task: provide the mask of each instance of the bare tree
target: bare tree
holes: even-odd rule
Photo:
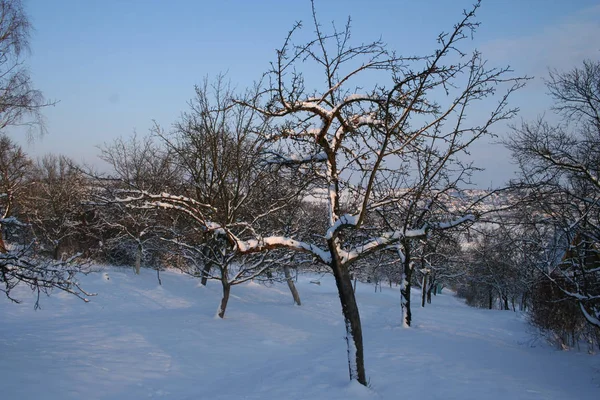
[[[76,227],[79,223],[77,209],[81,199],[76,195],[84,189],[84,183],[72,175],[65,159],[47,157],[35,174],[33,164],[21,150],[4,136],[0,140],[0,172],[2,176],[2,188],[7,194],[3,196],[6,201],[3,211],[4,215],[0,220],[0,225],[26,232],[18,235],[18,239],[3,247],[0,256],[0,282],[3,286],[0,290],[12,301],[19,302],[10,293],[19,284],[28,285],[38,296],[35,307],[39,307],[40,293],[48,294],[54,288],[71,293],[85,300],[90,295],[80,288],[75,276],[81,269],[80,254],[73,252],[64,257],[59,257],[59,250],[68,238],[77,233]],[[44,245],[52,245],[54,261],[44,253]],[[33,180],[32,176],[37,176],[37,180]]]
[[[472,216],[454,217],[447,213],[446,219],[430,218],[427,212],[413,224],[398,224],[384,230],[371,230],[371,217],[376,210],[401,200],[405,183],[417,188],[429,186],[411,176],[422,172],[414,167],[425,159],[430,169],[421,175],[423,180],[434,180],[440,174],[454,175],[451,166],[465,172],[457,158],[471,143],[487,133],[496,122],[512,117],[516,110],[507,107],[508,96],[523,84],[523,80],[507,78],[509,69],[489,69],[477,51],[469,56],[457,50],[459,44],[478,25],[472,21],[478,3],[450,32],[439,36],[439,48],[429,56],[402,58],[389,51],[381,41],[352,47],[350,43],[350,25],[327,35],[318,21],[313,8],[316,38],[302,45],[292,42],[301,24],[294,27],[279,50],[257,99],[243,104],[272,119],[281,121],[277,132],[269,135],[269,139],[287,147],[288,151],[274,158],[283,164],[317,163],[328,205],[328,227],[319,242],[300,242],[285,237],[261,237],[254,242],[238,242],[237,246],[243,253],[276,247],[286,247],[309,252],[317,259],[331,268],[336,280],[346,324],[350,378],[366,384],[360,318],[353,291],[348,266],[359,259],[394,244],[425,236],[431,230],[451,227],[472,220]],[[499,87],[506,87],[490,114],[477,123],[466,119],[466,111],[472,104],[495,94]],[[306,64],[311,63],[322,72],[319,82],[325,82],[321,89],[312,90],[310,78],[300,72],[311,67]],[[380,83],[366,91],[360,78],[364,74]]]
[[[238,240],[256,238],[258,226],[272,230],[274,214],[281,213],[295,201],[304,190],[306,184],[294,185],[289,183],[289,173],[279,174],[281,167],[263,161],[268,150],[267,142],[258,133],[268,128],[267,121],[254,110],[234,103],[233,91],[221,75],[212,85],[206,79],[203,86],[196,87],[196,96],[189,104],[190,108],[174,126],[173,131],[165,132],[156,125],[155,133],[173,155],[170,161],[176,164],[183,177],[182,185],[168,192],[164,188],[149,190],[134,188],[124,190],[108,201],[137,209],[159,209],[184,216],[172,227],[165,230],[164,240],[176,246],[188,262],[182,269],[201,278],[204,285],[208,279],[220,279],[223,289],[223,296],[218,313],[219,317],[224,317],[232,286],[254,278],[269,268],[266,255],[244,255],[237,246]]]
[[[28,48],[31,24],[23,9],[22,0],[0,0],[0,131],[3,135],[6,128],[12,126],[25,125],[31,128],[39,128],[40,132],[45,132],[41,111],[43,107],[53,104],[45,102],[41,92],[34,87],[23,60],[23,55]],[[15,245],[11,248],[0,242],[0,280],[8,297],[14,300],[10,295],[11,290],[20,282],[27,284],[38,293],[56,288],[73,293],[81,297],[85,295],[74,279],[74,274],[79,268],[72,258],[61,262],[52,262],[36,256],[33,243]],[[5,183],[12,181],[8,186],[4,185],[2,194],[5,200],[2,213],[9,216],[15,200],[15,187],[10,185],[22,179],[15,180],[5,173],[11,169],[19,174],[25,166],[18,164],[26,160],[14,147],[10,149],[11,143],[3,136],[1,140],[5,155],[12,154],[18,163],[8,163],[9,169],[4,170]],[[0,226],[4,226],[8,223],[24,228],[20,222],[9,217],[0,219]]]
[[[563,118],[558,124],[552,124],[541,118],[534,122],[524,122],[514,129],[514,134],[507,143],[521,169],[521,178],[515,184],[525,195],[526,205],[535,210],[530,221],[537,232],[546,231],[546,247],[555,249],[552,256],[539,258],[540,271],[568,298],[576,302],[587,321],[595,327],[600,327],[600,61],[585,61],[582,66],[567,72],[551,71],[546,84],[555,103],[553,111]]]
[[[222,288],[222,297],[218,307],[216,315],[220,318],[224,318],[229,300],[232,287],[259,277],[266,271],[274,266],[276,260],[267,252],[255,255],[241,255],[232,249],[226,238],[216,234],[214,237],[204,238],[201,243],[193,244],[186,238],[172,240],[187,261],[181,269],[188,274],[200,277],[204,280],[212,279],[220,281]]]
[[[181,182],[180,176],[182,172],[172,160],[175,155],[156,138],[149,135],[141,137],[135,132],[130,138],[118,138],[111,142],[100,146],[100,158],[111,166],[113,171],[111,177],[119,182],[122,188],[129,187],[152,192],[165,189],[169,191],[180,186]]]
[[[420,256],[421,261],[420,270],[422,277],[422,295],[421,304],[423,308],[426,302],[431,303],[432,297],[442,286],[454,283],[465,274],[464,267],[462,261],[462,250],[460,240],[460,234],[453,232],[443,231],[445,232],[437,232],[426,240],[423,244]]]
[[[174,160],[184,172],[186,184],[185,196],[208,206],[212,223],[228,227],[238,235],[243,235],[253,228],[244,221],[263,219],[268,214],[263,212],[267,197],[276,189],[278,193],[271,198],[277,202],[278,196],[284,196],[284,200],[280,205],[285,205],[285,194],[288,190],[268,172],[272,168],[260,162],[265,143],[254,131],[266,128],[265,121],[254,112],[233,103],[233,91],[222,75],[211,84],[206,78],[202,86],[196,86],[196,96],[189,104],[190,108],[175,125],[172,133],[166,134],[157,129],[159,135],[176,156]],[[208,279],[218,279],[222,284],[223,296],[217,315],[222,318],[225,314],[231,287],[258,276],[268,268],[264,254],[260,256],[241,256],[230,240],[219,231],[207,230],[202,222],[199,227],[206,231],[193,231],[193,237],[177,235],[176,240],[190,260],[200,260],[202,266],[200,274],[204,285]],[[211,270],[218,271],[218,275],[213,275]],[[194,270],[201,266],[194,266]]]
[[[5,135],[0,135],[0,208],[1,212],[0,216],[1,220],[5,220],[13,215],[16,203],[27,185],[29,175],[31,172],[32,162],[19,145],[15,144],[12,140]],[[0,222],[0,252],[6,252],[7,250],[3,239],[4,233],[3,224]]]
[[[49,154],[43,157],[32,169],[31,178],[28,182],[27,189],[23,196],[23,218],[30,226],[36,238],[41,252],[45,248],[49,248],[49,255],[56,260],[62,259],[64,250],[68,255],[82,250],[78,244],[84,242],[82,239],[83,233],[80,228],[86,223],[82,202],[88,197],[88,182],[73,161],[64,156],[58,156]]]
[[[113,169],[110,179],[100,180],[107,191],[112,192],[131,189],[154,192],[165,191],[171,191],[181,185],[180,171],[172,159],[175,155],[150,136],[140,138],[135,134],[127,139],[119,138],[110,143],[100,147],[101,153],[100,158],[108,163]],[[105,252],[131,253],[128,249],[133,249],[134,269],[135,273],[139,274],[143,261],[160,249],[160,232],[170,225],[170,220],[153,209],[135,209],[129,208],[119,203],[109,203],[109,207],[103,207],[99,208],[98,224],[103,230],[111,232],[105,241],[104,246]]]
[[[42,133],[44,129],[43,118],[40,110],[45,106],[53,104],[45,101],[40,91],[34,88],[29,74],[23,62],[23,53],[28,50],[31,27],[30,21],[24,11],[21,0],[0,0],[0,131],[9,126],[22,125],[39,128]]]
[[[377,208],[376,213],[386,229],[393,230],[400,226],[407,230],[414,230],[428,224],[436,224],[453,217],[457,218],[461,215],[468,215],[476,203],[463,195],[460,185],[471,174],[473,167],[468,165],[449,163],[445,166],[440,164],[448,161],[436,159],[432,155],[436,150],[425,143],[423,148],[419,150],[417,157],[413,160],[415,173],[405,172],[395,188],[386,188],[386,197],[396,199]],[[403,327],[410,327],[412,322],[411,301],[411,289],[414,278],[415,267],[417,271],[432,270],[426,266],[425,257],[428,245],[433,240],[427,235],[422,235],[416,240],[406,237],[399,241],[395,247],[399,261],[399,272],[402,318]],[[448,168],[451,164],[454,169],[455,175],[449,173]],[[446,228],[441,225],[433,231],[440,231]],[[409,154],[406,159],[411,159]]]
[[[491,309],[496,308],[516,311],[516,303],[523,304],[534,283],[532,276],[532,265],[528,262],[525,250],[528,241],[521,236],[522,230],[513,224],[508,224],[505,220],[503,224],[497,224],[480,228],[477,236],[466,250],[464,262],[467,266],[467,270],[464,276],[466,285],[462,288],[462,293],[466,298],[468,304]]]
[[[430,56],[402,58],[387,50],[381,42],[351,46],[349,24],[341,31],[325,34],[313,11],[316,39],[296,45],[293,41],[300,24],[291,31],[253,97],[238,99],[238,107],[216,108],[252,114],[255,119],[263,117],[270,125],[252,126],[253,139],[265,144],[260,157],[253,160],[243,171],[254,171],[256,166],[287,167],[290,175],[307,188],[318,191],[303,178],[319,178],[319,191],[325,193],[328,215],[322,235],[303,240],[262,230],[260,223],[263,217],[284,205],[287,195],[279,194],[262,205],[260,213],[255,206],[235,219],[222,211],[236,208],[234,202],[210,203],[205,196],[188,197],[164,194],[132,193],[118,201],[165,207],[185,213],[205,230],[226,237],[231,250],[239,254],[249,254],[282,248],[308,253],[318,262],[329,267],[335,277],[345,322],[350,377],[366,385],[361,324],[349,270],[351,264],[367,256],[401,242],[424,237],[433,230],[448,229],[473,220],[473,215],[436,214],[432,216],[425,212],[417,225],[395,224],[388,228],[374,225],[375,211],[402,199],[403,185],[415,171],[416,158],[428,159],[431,170],[423,176],[432,179],[440,174],[453,175],[452,167],[464,171],[458,159],[475,140],[489,133],[493,124],[513,116],[516,111],[507,106],[508,96],[524,83],[521,79],[508,77],[509,69],[488,68],[478,51],[468,55],[457,50],[459,45],[478,25],[472,21],[478,3],[450,32],[439,36],[439,47]],[[472,104],[496,94],[499,88],[505,90],[490,111],[478,121],[466,118],[466,112]],[[320,89],[311,89],[310,79],[301,72],[310,62],[323,72]],[[360,76],[378,77],[379,84],[365,91]],[[271,193],[278,193],[277,179],[270,179]],[[259,180],[251,179],[249,189],[269,187],[256,185]],[[272,170],[262,168],[264,178],[274,177]],[[206,113],[198,115],[205,118],[214,114]],[[237,149],[229,154],[241,154]]]

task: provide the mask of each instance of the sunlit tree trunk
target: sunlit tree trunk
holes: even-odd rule
[[[217,314],[220,318],[224,318],[230,294],[231,286],[228,280],[228,275],[226,270],[223,269],[221,279],[223,293],[222,291],[222,297],[220,305]]]
[[[135,270],[135,274],[139,275],[140,274],[141,266],[141,262],[143,250],[141,243],[138,243],[136,254],[135,264],[134,268]]]
[[[342,308],[345,323],[348,360],[350,379],[355,380],[366,386],[366,375],[364,363],[362,329],[359,312],[354,293],[351,276],[348,270],[347,266],[341,264],[339,257],[334,248],[333,240],[329,242],[330,250],[333,259],[331,265],[335,279]]]
[[[401,293],[402,326],[406,327],[410,327],[412,318],[411,307],[411,300],[410,296],[411,290],[411,283],[413,267],[410,255],[410,250],[407,243],[403,244],[404,254],[404,260],[401,267],[402,271],[400,279],[401,283],[400,289]]]
[[[286,281],[291,292],[294,300],[294,303],[299,306],[301,305],[301,302],[299,294],[292,278],[291,275],[289,267],[286,265],[283,267]]]
[[[425,273],[422,280],[422,285],[421,302],[421,306],[424,307],[425,307],[425,303],[427,294],[428,279],[428,275],[429,274]]]

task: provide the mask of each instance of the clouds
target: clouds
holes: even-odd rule
[[[544,84],[544,79],[548,77],[548,70],[568,71],[581,64],[584,59],[600,59],[600,5],[574,11],[567,15],[552,18],[543,14],[539,7],[528,11],[524,10],[519,20],[509,21],[501,21],[506,30],[497,32],[496,38],[479,45],[479,48],[493,66],[511,65],[516,75],[534,77],[524,88],[515,93],[511,100],[511,106],[519,107],[521,111],[518,116],[512,123],[518,125],[520,120],[533,120],[542,115],[549,121],[557,121],[558,117],[549,111],[553,103]],[[513,176],[516,168],[510,157],[510,152],[497,142],[510,136],[512,131],[506,123],[496,127],[495,132],[499,135],[499,139],[484,139],[472,145],[470,158],[477,165],[486,169],[474,176],[475,183],[481,187],[501,185]],[[531,25],[527,34],[515,34],[516,30],[523,32],[522,24],[528,20]]]
[[[600,36],[600,5],[578,11],[562,18],[558,24],[544,24],[536,21],[543,28],[528,36],[499,39],[488,42],[482,46],[483,53],[492,61],[509,62],[518,72],[537,77],[547,76],[548,68],[562,70],[570,69],[579,64],[585,59],[595,59],[600,58],[600,44],[598,40]],[[536,78],[536,86],[544,84]],[[507,23],[507,32],[511,24]],[[541,14],[538,18],[544,18]]]

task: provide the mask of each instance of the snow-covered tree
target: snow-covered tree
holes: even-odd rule
[[[152,136],[140,137],[135,134],[129,138],[119,138],[101,147],[100,158],[112,167],[111,179],[101,179],[100,183],[106,192],[113,193],[122,190],[134,190],[154,192],[169,191],[181,185],[181,172],[172,160],[175,155]],[[139,275],[142,265],[162,250],[160,236],[173,222],[168,216],[158,213],[156,209],[129,208],[119,202],[108,202],[106,207],[98,208],[97,224],[99,229],[106,234],[103,240],[104,251],[114,263],[116,257],[121,262],[132,262],[135,273]]]
[[[419,257],[420,261],[419,270],[421,278],[421,282],[422,293],[421,304],[424,308],[425,303],[431,303],[433,294],[435,295],[439,288],[453,284],[465,274],[460,239],[460,235],[455,232],[444,231],[433,234],[423,243]]]
[[[0,194],[3,200],[2,209],[3,216],[0,220],[0,227],[4,227],[8,224],[24,228],[23,223],[10,216],[12,208],[17,200],[15,191],[23,180],[22,173],[31,164],[4,134],[5,128],[17,125],[25,125],[38,128],[44,133],[44,127],[41,109],[51,103],[45,102],[41,92],[33,87],[31,78],[24,63],[23,54],[28,47],[31,24],[24,10],[21,0],[0,0],[0,136],[1,157],[10,156],[1,160],[4,165],[2,173],[4,182]],[[49,261],[36,255],[33,249],[34,243],[14,243],[10,245],[3,243],[0,239],[0,282],[6,295],[14,300],[9,294],[18,283],[25,283],[38,293],[56,288],[70,292],[82,297],[85,293],[78,288],[74,275],[79,268],[72,258],[59,262]],[[13,163],[11,157],[16,157]]]
[[[30,179],[23,197],[23,218],[30,226],[41,250],[56,260],[62,259],[64,251],[69,255],[84,250],[81,245],[85,243],[83,237],[85,233],[82,229],[86,223],[85,215],[82,204],[86,199],[88,194],[88,182],[74,162],[66,157],[49,154],[40,159],[33,167]]]
[[[470,166],[462,164],[458,158],[475,140],[489,133],[495,123],[513,116],[516,110],[507,107],[508,96],[523,84],[522,80],[509,78],[507,68],[489,68],[478,51],[468,55],[458,50],[458,46],[477,26],[473,20],[478,4],[448,33],[439,35],[438,49],[423,57],[399,57],[380,41],[352,46],[349,23],[340,31],[333,27],[332,33],[326,33],[318,21],[313,7],[315,38],[302,44],[293,42],[301,25],[296,25],[288,35],[260,86],[258,96],[251,102],[239,102],[271,119],[277,130],[264,133],[265,138],[287,150],[271,158],[282,165],[316,164],[322,189],[326,194],[328,213],[327,228],[318,239],[299,241],[287,237],[259,236],[251,241],[233,240],[242,253],[278,247],[285,247],[308,252],[332,270],[336,280],[346,327],[350,378],[366,384],[360,316],[352,288],[349,266],[360,259],[395,244],[426,236],[432,230],[452,227],[473,219],[472,215],[431,214],[424,208],[406,223],[399,222],[383,228],[374,225],[375,211],[402,200],[406,189],[427,192],[445,192],[448,185],[467,178]],[[483,117],[465,116],[471,105],[496,94],[501,89],[499,99]],[[366,81],[377,83],[367,90]],[[422,206],[423,202],[417,201],[412,207]],[[427,170],[418,169],[427,164]]]
[[[528,259],[526,248],[528,244],[528,238],[523,237],[521,228],[509,223],[505,218],[503,223],[479,228],[479,232],[464,253],[465,257],[464,262],[467,268],[461,280],[465,283],[460,293],[466,297],[468,304],[491,309],[516,310],[516,306],[524,308],[534,282],[533,266]]]
[[[30,21],[23,8],[22,0],[0,0],[0,131],[3,131],[6,127],[18,125],[26,125],[44,132],[43,117],[41,113],[42,108],[53,103],[46,102],[41,92],[34,88],[31,78],[24,62],[24,53],[28,50],[30,33],[32,28]]]
[[[36,167],[20,148],[4,136],[0,138],[0,171],[2,188],[5,192],[2,217],[0,223],[4,230],[9,229],[13,233],[0,248],[0,289],[10,300],[18,302],[10,293],[19,284],[27,285],[38,294],[37,307],[40,293],[48,293],[55,288],[71,293],[85,300],[86,293],[79,287],[75,276],[81,269],[78,252],[71,251],[63,257],[59,250],[68,238],[77,234],[77,227],[79,223],[78,207],[81,200],[78,196],[83,189],[82,182],[72,174],[64,159],[60,163],[58,158],[47,157],[43,164]],[[50,254],[45,254],[44,248],[51,246]]]
[[[164,146],[172,155],[169,159],[181,173],[181,185],[175,188],[153,189],[130,188],[121,190],[107,202],[138,210],[159,209],[179,216],[176,223],[164,230],[163,240],[178,250],[186,262],[181,266],[184,271],[201,278],[204,285],[208,279],[219,279],[223,288],[223,297],[217,315],[224,317],[232,286],[254,278],[270,268],[266,254],[255,255],[253,251],[241,251],[238,245],[239,240],[256,238],[257,230],[273,232],[278,216],[284,215],[300,198],[308,183],[301,182],[296,186],[290,182],[291,173],[279,173],[283,167],[264,161],[270,147],[260,132],[268,129],[268,122],[256,111],[235,103],[232,90],[221,75],[212,85],[207,79],[202,86],[196,87],[196,96],[189,104],[190,108],[168,133],[156,126],[155,133],[161,140]]]
[[[201,173],[202,179],[188,196],[139,192],[123,193],[120,202],[175,210],[189,216],[203,231],[224,238],[232,253],[244,255],[284,248],[307,253],[317,262],[329,267],[335,277],[345,322],[350,378],[366,384],[360,315],[353,290],[349,267],[360,259],[399,243],[425,237],[433,230],[448,229],[473,220],[475,216],[458,212],[429,213],[426,208],[409,224],[402,223],[402,218],[390,226],[376,225],[376,211],[402,200],[406,185],[446,193],[446,185],[465,180],[470,168],[458,159],[475,140],[489,133],[493,124],[513,116],[516,111],[507,106],[508,96],[523,84],[522,79],[510,78],[508,68],[489,68],[478,51],[468,55],[458,50],[459,44],[470,35],[477,25],[473,20],[478,3],[450,32],[439,36],[438,49],[422,57],[399,57],[380,42],[352,46],[349,24],[341,31],[325,34],[313,11],[316,37],[306,43],[293,43],[301,24],[294,27],[279,50],[271,68],[256,87],[251,97],[246,96],[225,107],[217,101],[211,112],[197,113],[191,121],[210,127],[219,139],[189,160],[190,171]],[[325,194],[327,214],[322,233],[300,240],[285,233],[276,234],[260,225],[266,217],[306,190]],[[499,97],[486,114],[465,116],[471,105],[495,95],[500,89]],[[223,116],[232,112],[246,117],[235,124]],[[266,199],[246,200],[257,191],[271,193]],[[295,183],[296,190],[287,193],[281,177]],[[314,67],[323,74],[314,82],[312,74],[303,74]],[[429,170],[422,174],[415,167],[423,164],[418,160],[426,160]],[[216,150],[224,149],[230,137],[234,138],[233,147],[225,152]],[[191,129],[187,138],[196,139],[201,131]],[[365,90],[366,81],[378,83]],[[430,187],[421,181],[439,182]],[[186,142],[186,149],[196,142]],[[215,171],[228,172],[219,176]]]
[[[38,299],[35,304],[39,306],[39,294],[48,293],[55,288],[71,293],[85,300],[86,293],[79,287],[75,276],[81,269],[78,253],[72,252],[60,260],[58,256],[59,249],[65,238],[75,233],[74,224],[78,223],[72,218],[78,213],[70,207],[77,208],[79,199],[75,197],[82,187],[80,181],[69,179],[69,187],[65,186],[65,164],[60,164],[60,172],[49,166],[58,167],[58,159],[45,159],[47,168],[35,167],[31,160],[18,145],[5,135],[0,135],[0,226],[0,289],[11,301],[19,302],[10,292],[19,284],[27,285],[38,294]],[[46,244],[52,246],[53,261],[43,251]],[[75,201],[67,201],[63,194]],[[11,236],[4,236],[10,230]]]
[[[582,66],[567,72],[552,71],[546,84],[550,94],[555,102],[553,110],[562,120],[555,124],[541,118],[534,122],[524,122],[514,129],[514,134],[507,143],[521,169],[520,179],[515,184],[524,196],[524,204],[534,211],[529,219],[535,231],[545,232],[546,241],[543,245],[555,251],[537,254],[555,255],[539,258],[540,270],[562,293],[564,297],[572,300],[578,305],[583,316],[595,327],[600,327],[600,61],[585,61]]]
[[[27,185],[29,176],[31,172],[32,162],[30,158],[26,155],[20,146],[15,143],[6,135],[0,135],[0,219],[5,220],[15,214],[15,208]],[[6,247],[3,239],[6,228],[0,221],[0,252],[6,252]]]

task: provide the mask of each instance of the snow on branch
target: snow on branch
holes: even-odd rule
[[[266,159],[266,163],[270,164],[291,165],[299,165],[318,162],[323,162],[327,160],[327,156],[324,152],[320,152],[315,154],[309,155],[304,157],[296,154],[289,155],[285,155],[277,153],[271,153],[271,157]]]
[[[357,127],[368,125],[369,126],[381,126],[385,123],[382,120],[376,119],[373,115],[369,114],[370,115],[366,115],[356,116],[352,117],[351,120],[354,126]]]
[[[310,101],[297,101],[291,104],[285,103],[286,107],[293,111],[308,111],[318,115],[326,119],[332,119],[333,115],[332,111],[328,110],[321,106],[318,102]]]
[[[475,221],[475,216],[471,215],[467,215],[452,221],[433,223],[425,223],[422,227],[417,229],[389,231],[376,238],[370,240],[361,245],[357,246],[352,250],[348,251],[340,250],[340,254],[342,258],[342,263],[348,263],[365,256],[378,250],[389,246],[399,241],[404,238],[414,239],[419,238],[426,237],[429,231],[434,230],[444,230],[453,228],[465,223]]]
[[[210,221],[206,214],[215,212],[216,210],[213,206],[198,201],[190,197],[179,195],[174,195],[167,193],[154,194],[141,190],[120,190],[115,192],[115,196],[109,199],[104,199],[104,205],[117,204],[123,204],[127,207],[135,209],[169,209],[184,213],[202,225],[209,231],[214,231],[220,234],[225,233],[221,231],[222,227]],[[118,197],[118,195],[126,195],[123,197]]]
[[[474,222],[476,218],[473,214],[469,214],[467,215],[452,221],[446,222],[442,222],[438,223],[431,227],[434,229],[443,230],[452,228],[458,226],[467,222]]]
[[[0,292],[4,292],[8,299],[19,304],[19,301],[11,296],[11,292],[18,284],[28,285],[33,291],[37,292],[37,299],[34,307],[39,309],[40,293],[49,293],[54,288],[74,295],[85,302],[90,301],[87,297],[96,295],[87,292],[78,285],[75,275],[82,271],[82,263],[78,261],[82,254],[76,254],[65,260],[53,260],[40,257],[32,253],[31,246],[26,246],[0,254]]]
[[[337,233],[341,229],[345,227],[354,227],[358,225],[359,220],[358,215],[344,214],[328,229],[325,238],[327,240],[332,239]]]
[[[354,248],[354,250],[348,251],[339,250],[342,259],[342,263],[349,263],[366,255],[393,244],[406,237],[415,238],[426,236],[426,229],[411,230],[404,232],[400,230],[388,232],[385,233],[380,236]]]
[[[215,211],[214,207],[209,204],[202,203],[190,197],[179,195],[174,195],[167,193],[153,194],[143,190],[119,190],[114,194],[130,194],[126,197],[122,198],[115,197],[114,202],[121,203],[128,203],[143,200],[161,200],[180,204],[185,203],[195,207],[205,208]]]
[[[595,312],[595,316],[591,315],[586,309],[583,303],[579,301],[579,305],[582,312],[587,321],[598,328],[600,328],[600,310],[596,310]]]
[[[352,94],[347,96],[346,96],[343,101],[345,103],[356,101],[369,100],[380,100],[378,99],[368,95],[360,94]]]
[[[263,238],[243,241],[241,240],[236,240],[236,247],[240,253],[250,253],[279,248],[286,248],[298,251],[306,252],[311,254],[317,258],[323,263],[328,264],[331,262],[331,255],[326,251],[312,244],[307,243],[290,238],[281,236],[273,236]]]

